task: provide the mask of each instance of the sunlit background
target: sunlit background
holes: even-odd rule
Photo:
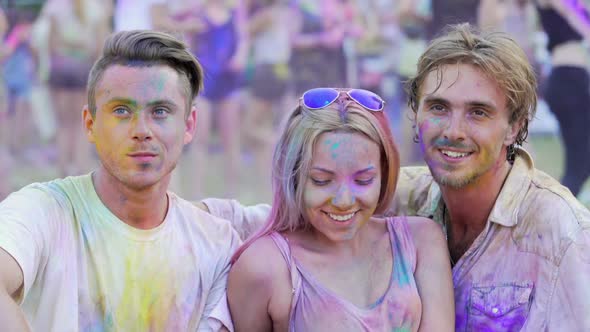
[[[467,21],[510,33],[523,47],[537,71],[541,85],[551,68],[551,59],[546,48],[546,38],[532,4],[526,1],[505,0],[482,13],[479,1],[399,0],[342,0],[302,1],[260,0],[238,1],[206,0],[121,0],[117,1],[89,0],[10,1],[1,0],[3,15],[0,30],[4,37],[0,52],[1,69],[0,96],[0,198],[29,183],[90,172],[98,163],[95,153],[82,132],[81,110],[85,102],[85,79],[105,37],[111,32],[126,29],[157,29],[175,32],[184,39],[204,66],[206,74],[214,83],[206,84],[204,97],[194,101],[202,115],[198,140],[187,147],[173,178],[172,189],[188,199],[208,197],[232,197],[247,203],[270,202],[270,153],[283,117],[297,105],[299,95],[307,88],[322,86],[359,87],[372,90],[383,97],[402,156],[402,165],[423,164],[412,137],[411,116],[407,109],[401,81],[414,73],[416,60],[431,38],[441,31],[445,24]],[[559,125],[540,94],[537,116],[531,125],[527,148],[534,156],[538,168],[559,179],[562,174],[564,156]],[[586,185],[577,198],[590,206],[590,189]]]

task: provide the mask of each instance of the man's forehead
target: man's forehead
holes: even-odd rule
[[[96,98],[129,98],[124,94],[134,94],[134,98],[149,98],[161,95],[169,95],[175,91],[182,92],[178,73],[173,69],[164,65],[142,66],[117,65],[108,66],[97,84],[96,93]],[[180,89],[174,89],[177,85]]]
[[[102,79],[96,84],[100,87],[110,84],[124,83],[144,83],[158,88],[163,89],[167,83],[172,83],[178,79],[179,75],[174,69],[166,65],[127,65],[115,64],[106,68],[102,76]]]
[[[506,100],[506,95],[498,83],[477,66],[469,64],[458,64],[449,64],[440,66],[427,74],[420,88],[420,98],[423,102],[426,99],[445,99],[447,91],[452,90],[455,92],[454,97],[458,97],[470,102],[479,101],[485,103],[494,103],[495,99]]]

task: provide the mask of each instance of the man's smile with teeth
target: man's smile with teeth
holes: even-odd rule
[[[338,214],[327,213],[330,218],[335,220],[338,221],[346,221],[352,218],[356,212],[354,212],[349,214],[343,215],[336,215]]]
[[[461,158],[466,156],[470,154],[471,153],[463,152],[458,152],[446,150],[440,150],[443,154],[452,158]]]

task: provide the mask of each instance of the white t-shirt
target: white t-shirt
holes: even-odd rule
[[[0,246],[14,257],[21,267],[24,275],[24,292],[20,303],[31,327],[36,331],[183,331],[210,330],[211,311],[224,295],[231,256],[241,242],[228,221],[210,215],[172,193],[168,193],[169,209],[164,222],[155,229],[142,230],[131,227],[120,220],[101,202],[94,188],[90,174],[30,185],[11,195],[0,204]]]

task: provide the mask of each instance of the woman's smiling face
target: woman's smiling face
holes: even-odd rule
[[[363,135],[358,133],[344,132],[327,132],[320,135],[314,145],[310,170],[306,177],[303,196],[305,213],[305,218],[313,226],[314,230],[330,241],[345,241],[354,238],[358,231],[372,216],[378,204],[381,185],[380,146]]]

